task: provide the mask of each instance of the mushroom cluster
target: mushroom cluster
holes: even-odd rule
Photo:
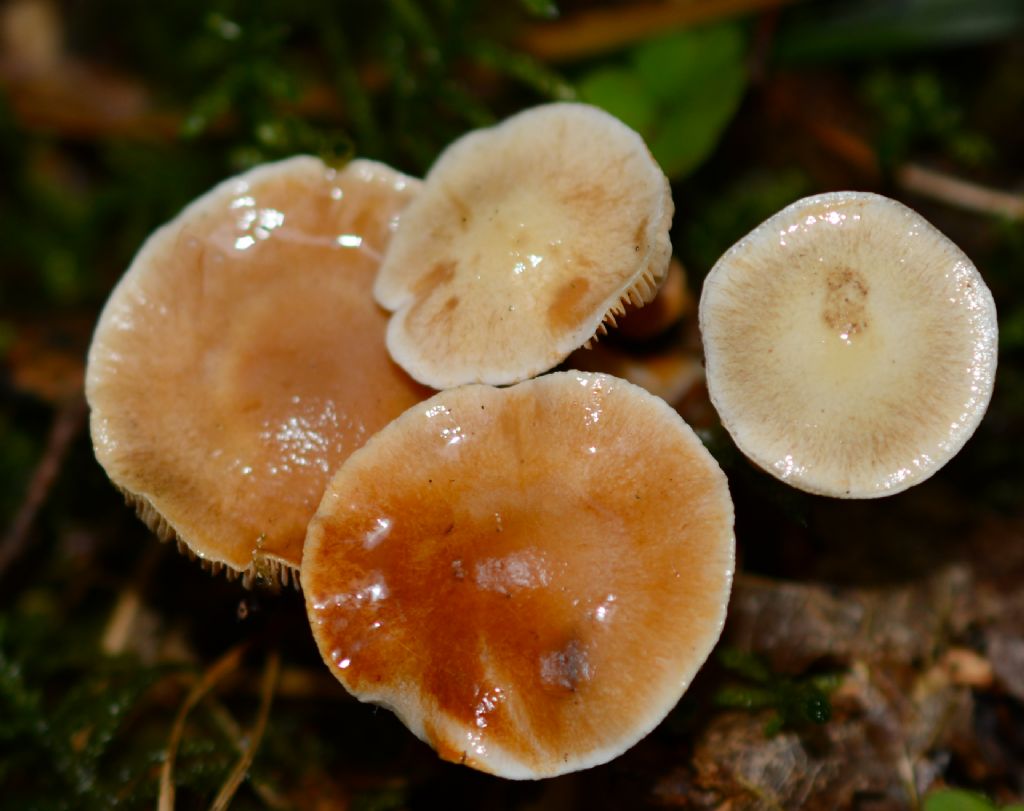
[[[551,104],[527,111],[452,143],[422,182],[362,159],[336,171],[311,158],[296,158],[252,171],[215,188],[150,237],[113,293],[100,319],[89,355],[87,387],[96,457],[148,525],[212,567],[253,579],[301,582],[314,639],[327,666],[355,697],[388,707],[444,758],[512,779],[548,777],[606,762],[650,732],[678,700],[716,643],[724,623],[734,567],[733,507],[724,473],[671,405],[704,373],[687,353],[663,355],[660,367],[640,368],[611,351],[569,356],[627,316],[626,339],[645,340],[678,320],[688,301],[682,268],[670,263],[672,202],[667,181],[638,135],[601,110],[581,104]],[[757,464],[793,485],[830,496],[869,497],[894,493],[930,475],[964,443],[986,410],[995,368],[996,317],[990,294],[966,257],[910,209],[875,195],[840,193],[801,200],[768,221],[726,253],[707,277],[699,310],[710,398],[739,447]],[[650,390],[602,372],[602,365],[642,383]],[[547,372],[566,360],[584,371]]]

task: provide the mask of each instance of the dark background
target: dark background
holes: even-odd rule
[[[173,775],[179,809],[232,800],[232,808],[745,808],[985,809],[1022,801],[1024,783],[1024,2],[929,0],[583,2],[445,0],[178,2],[11,0],[0,6],[0,561],[0,808],[153,808],[167,741],[181,734]],[[994,294],[1000,317],[1000,369],[989,414],[962,453],[933,479],[900,495],[872,502],[840,502],[791,491],[748,465],[717,424],[699,384],[676,402],[726,468],[736,503],[740,566],[726,635],[693,687],[660,727],[630,752],[603,767],[541,783],[510,783],[441,762],[387,713],[351,700],[322,667],[308,632],[300,596],[216,579],[153,538],[120,499],[92,457],[81,390],[84,355],[99,308],[147,233],[217,181],[262,161],[308,151],[338,163],[357,153],[421,175],[449,140],[531,104],[574,97],[602,105],[641,131],[672,181],[677,210],[672,238],[693,294],[720,253],[760,221],[800,196],[839,188],[886,193],[919,210],[971,255]],[[690,302],[677,325],[640,343],[610,337],[607,345],[640,366],[668,352],[699,354]],[[175,718],[196,685],[222,677],[175,731]],[[235,792],[229,776],[251,743],[257,756]],[[260,703],[270,707],[265,729],[258,729]]]

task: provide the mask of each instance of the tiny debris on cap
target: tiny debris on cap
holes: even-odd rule
[[[960,450],[983,417],[992,393],[997,362],[997,320],[992,295],[967,255],[920,215],[896,201],[867,192],[835,192],[802,199],[767,220],[723,255],[706,278],[699,308],[710,396],[724,425],[742,452],[763,469],[791,485],[813,493],[843,498],[870,498],[895,494],[930,477]]]
[[[287,582],[299,565],[306,526],[335,467],[379,428],[430,393],[391,363],[384,344],[386,317],[373,302],[372,284],[395,219],[420,184],[380,164],[359,160],[335,171],[313,157],[298,157],[255,169],[218,185],[149,238],[110,297],[98,323],[89,353],[86,386],[95,451],[100,464],[152,529],[216,571]]]
[[[409,410],[347,459],[329,485],[307,536],[301,576],[310,623],[323,659],[354,696],[389,708],[444,758],[514,780],[549,777],[607,762],[648,734],[674,706],[712,649],[723,627],[734,565],[733,508],[724,474],[693,432],[666,403],[624,380],[574,371],[545,376],[503,389],[475,384],[443,392]]]
[[[375,288],[378,302],[393,313],[386,340],[393,358],[415,378],[438,389],[476,382],[500,385],[521,381],[551,368],[614,323],[629,301],[639,307],[654,296],[666,273],[671,253],[669,233],[673,209],[669,184],[639,135],[613,116],[586,104],[559,103],[528,109],[491,128],[471,132],[449,146],[433,166],[386,253]]]

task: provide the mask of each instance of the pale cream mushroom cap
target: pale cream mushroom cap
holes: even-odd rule
[[[444,758],[501,776],[518,779],[547,777],[603,763],[626,750],[657,725],[678,700],[718,639],[723,626],[734,564],[733,508],[724,474],[690,428],[664,402],[631,384],[606,375],[564,371],[500,390],[479,384],[446,391],[410,409],[349,458],[330,483],[306,540],[301,578],[313,634],[328,667],[354,696],[389,707]]]
[[[420,184],[380,164],[357,160],[338,172],[312,157],[298,157],[255,169],[216,187],[151,236],[113,292],[100,318],[89,354],[86,386],[94,445],[99,462],[147,523],[165,538],[172,538],[216,569],[284,576],[299,565],[306,526],[335,467],[379,428],[429,394],[391,361],[383,343],[387,317],[372,300],[373,280],[395,219]]]
[[[422,191],[408,209],[384,259],[375,289],[377,300],[394,314],[388,327],[387,344],[393,358],[415,378],[438,389],[477,381],[498,385],[520,381],[553,367],[623,313],[625,301],[639,305],[652,299],[666,272],[671,252],[669,233],[673,208],[668,182],[637,133],[609,114],[584,104],[559,103],[529,109],[491,128],[471,132],[448,147],[429,172]]]
[[[911,208],[870,192],[836,192],[802,199],[772,217],[731,248],[707,275],[699,307],[710,397],[737,446],[760,467],[801,490],[837,497],[866,498],[895,494],[931,476],[959,450],[981,420],[992,394],[997,359],[997,322],[993,298],[974,266],[961,250]]]

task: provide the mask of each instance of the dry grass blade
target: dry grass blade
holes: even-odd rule
[[[906,190],[965,210],[1005,217],[1012,220],[1024,220],[1024,196],[989,188],[915,164],[905,164],[896,171],[896,179],[899,185]]]
[[[973,213],[1002,217],[1016,221],[1024,221],[1024,196],[1010,192],[992,188],[914,163],[905,163],[895,168],[893,178],[900,188],[913,194]],[[874,148],[863,136],[813,115],[792,91],[785,88],[774,97],[783,112],[797,121],[828,152],[876,182],[882,177],[882,167]]]
[[[223,678],[238,667],[247,646],[243,643],[233,648],[226,653],[205,672],[189,693],[179,710],[174,722],[168,742],[166,754],[161,771],[158,811],[174,811],[175,791],[173,773],[176,755],[183,733],[188,714],[205,695]]]
[[[265,666],[261,686],[261,698],[256,721],[248,736],[247,744],[217,796],[210,807],[210,811],[225,811],[250,768],[263,736],[269,716],[275,686],[280,669],[280,655],[273,651],[269,656]]]
[[[213,720],[223,733],[231,742],[239,754],[243,753],[246,749],[247,744],[246,737],[241,727],[228,710],[214,697],[208,695],[203,703],[208,709]],[[250,777],[250,783],[252,788],[266,806],[274,811],[290,811],[292,805],[283,795],[266,783],[262,782]],[[280,685],[274,694],[279,696],[281,692]],[[281,681],[284,675],[282,670]]]
[[[0,542],[0,578],[4,575],[9,567],[25,549],[33,523],[59,473],[68,449],[84,424],[86,411],[85,399],[80,393],[61,407],[54,420],[45,450],[32,475],[24,500],[7,533]]]
[[[545,60],[564,61],[583,58],[621,47],[672,28],[700,24],[791,4],[796,0],[676,0],[665,2],[650,2],[621,5],[584,11],[557,23],[543,23],[530,26],[523,31],[519,44],[523,49]]]

